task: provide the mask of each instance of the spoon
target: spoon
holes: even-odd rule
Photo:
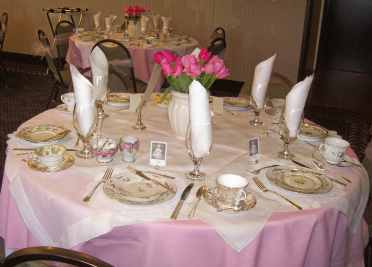
[[[197,200],[196,202],[190,211],[188,215],[189,219],[190,218],[194,217],[196,212],[197,208],[202,196],[206,193],[208,189],[207,188],[205,185],[203,185],[199,187],[196,193]]]

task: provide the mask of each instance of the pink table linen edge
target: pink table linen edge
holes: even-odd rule
[[[115,228],[110,232],[72,248],[77,250],[86,252],[105,260],[116,266],[177,266],[181,267],[185,266],[232,266],[236,267],[245,266],[299,266],[336,267],[347,266],[360,267],[364,266],[363,252],[368,236],[367,227],[363,221],[354,234],[348,233],[346,217],[338,211],[331,209],[312,209],[298,213],[294,212],[274,213],[257,238],[239,253],[229,247],[211,227],[199,221],[156,222]],[[36,246],[40,244],[27,229],[11,196],[8,178],[4,176],[2,191],[0,195],[0,235],[5,238],[7,249],[18,249],[30,246]]]

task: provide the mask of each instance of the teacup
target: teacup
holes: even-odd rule
[[[73,92],[69,92],[71,93],[66,93],[61,95],[61,100],[66,106],[68,111],[71,112],[73,111],[75,103],[75,99],[74,94]]]
[[[248,185],[248,180],[242,176],[231,174],[225,174],[217,177],[217,184],[216,197],[217,201],[225,206],[235,208],[239,208],[241,201],[244,201],[247,197],[246,189]]]
[[[337,137],[327,137],[324,142],[324,144],[319,145],[319,150],[327,162],[331,163],[332,164],[337,164],[344,160],[344,157],[346,150],[350,145],[347,141]]]
[[[117,142],[113,139],[106,137],[102,137],[97,139],[97,138],[92,140],[92,145],[93,149],[97,162],[102,163],[108,163],[112,161],[117,151],[118,145],[117,147]]]
[[[54,145],[49,145],[41,147],[35,149],[35,154],[37,158],[38,161],[43,165],[49,168],[54,168],[59,166],[62,162],[64,157],[64,153],[66,152],[66,148],[65,147],[61,145],[57,145],[53,144]]]

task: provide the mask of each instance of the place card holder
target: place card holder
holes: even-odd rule
[[[248,140],[248,162],[251,164],[256,164],[258,163],[261,152],[261,148],[260,139],[259,137],[253,137]]]
[[[224,101],[223,97],[212,97],[212,109],[214,113],[214,114],[221,115],[223,114],[224,110]]]

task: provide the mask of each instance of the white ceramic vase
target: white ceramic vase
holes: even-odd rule
[[[185,93],[175,92],[177,91],[171,91],[172,97],[168,107],[168,116],[171,128],[179,139],[185,139],[188,124],[189,120],[189,95]]]

